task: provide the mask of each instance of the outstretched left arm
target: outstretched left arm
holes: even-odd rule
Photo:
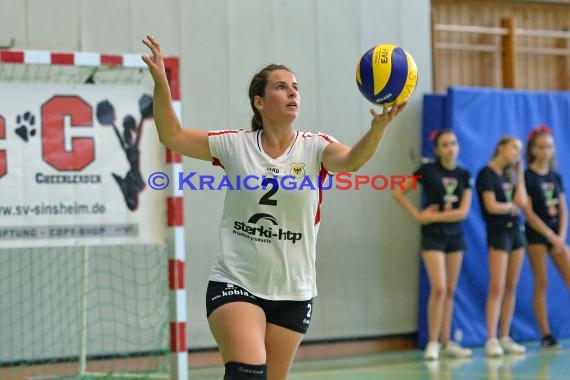
[[[322,161],[325,168],[331,172],[353,172],[359,170],[375,153],[384,135],[387,125],[405,108],[406,103],[390,107],[384,105],[382,114],[377,114],[372,108],[370,111],[373,118],[371,122],[371,127],[357,143],[352,147],[337,143],[330,144],[324,149]]]

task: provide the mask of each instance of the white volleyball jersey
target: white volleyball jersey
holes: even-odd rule
[[[210,280],[233,283],[242,287],[259,297],[271,300],[307,300],[317,295],[315,261],[316,241],[320,218],[320,207],[324,190],[320,190],[318,181],[325,181],[327,173],[322,164],[322,155],[325,147],[336,139],[321,133],[297,132],[294,141],[281,157],[274,159],[263,152],[261,145],[262,131],[226,130],[209,132],[208,141],[214,164],[225,169],[225,180],[232,184],[226,187],[227,191],[220,228],[221,250],[212,268]]]

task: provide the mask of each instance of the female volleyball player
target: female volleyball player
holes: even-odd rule
[[[404,194],[413,186],[412,179],[404,183],[403,190],[398,189],[393,192],[395,200],[421,224],[423,259],[430,283],[430,294],[428,304],[428,319],[429,339],[424,356],[426,360],[435,360],[439,358],[441,341],[443,355],[455,357],[469,357],[472,353],[470,349],[463,348],[450,339],[454,295],[460,271],[465,247],[461,222],[467,217],[471,203],[472,193],[470,182],[470,173],[457,165],[459,146],[456,136],[451,130],[441,130],[435,132],[432,137],[436,158],[435,162],[423,164],[413,174],[419,176],[428,206],[419,211]]]
[[[550,329],[546,302],[548,278],[547,273],[547,257],[549,253],[555,265],[564,279],[566,285],[570,290],[570,252],[566,244],[568,221],[568,212],[561,175],[553,170],[554,158],[555,153],[553,139],[550,129],[545,126],[538,126],[531,131],[528,137],[526,149],[526,158],[528,167],[525,173],[525,180],[528,197],[528,203],[524,210],[526,221],[526,227],[525,232],[528,243],[527,250],[535,281],[533,304],[536,317],[542,337],[540,345],[544,348],[558,348],[559,344],[552,334]]]
[[[159,45],[150,35],[143,41],[153,54],[142,58],[149,68],[154,81],[154,115],[160,141],[170,149],[190,157],[210,161],[224,169],[231,182],[245,177],[268,178],[258,183],[252,181],[242,184],[241,188],[227,192],[221,224],[221,249],[211,273],[206,298],[208,321],[225,363],[225,379],[286,379],[296,351],[310,323],[312,312],[312,299],[316,296],[315,265],[316,237],[320,219],[321,192],[305,187],[301,190],[287,191],[280,187],[275,177],[288,176],[317,178],[330,172],[355,171],[370,159],[377,149],[388,124],[403,110],[404,104],[384,108],[381,115],[372,110],[371,127],[352,148],[339,143],[327,135],[296,131],[293,126],[300,110],[300,99],[295,75],[286,66],[270,65],[255,75],[250,83],[249,96],[253,112],[252,131],[228,130],[209,132],[181,127],[170,101],[170,93]]]
[[[492,160],[483,168],[479,171],[476,182],[476,187],[482,210],[483,217],[486,224],[490,279],[486,310],[486,317],[488,336],[485,349],[488,356],[500,356],[505,353],[512,354],[522,354],[526,351],[525,347],[514,342],[509,336],[516,298],[516,290],[520,272],[523,263],[526,241],[523,231],[524,227],[519,218],[519,210],[527,204],[527,197],[520,158],[522,146],[518,139],[511,137],[503,137],[497,144]],[[499,338],[497,340],[497,327],[500,319]]]

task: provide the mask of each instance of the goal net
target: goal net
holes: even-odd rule
[[[172,339],[181,335],[174,329],[185,316],[173,302],[184,298],[172,296],[173,271],[172,252],[175,241],[167,205],[181,203],[168,201],[172,193],[150,189],[146,180],[153,172],[166,172],[165,155],[157,138],[152,119],[152,81],[144,64],[137,55],[107,56],[95,53],[59,53],[35,51],[0,51],[0,180],[0,343],[0,379],[13,379],[118,377],[123,378],[178,378],[180,372],[172,367],[172,347],[185,351],[185,345]]]

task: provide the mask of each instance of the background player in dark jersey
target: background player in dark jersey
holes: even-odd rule
[[[314,269],[315,239],[321,214],[308,212],[309,208],[317,210],[320,203],[319,192],[314,190],[279,191],[275,186],[259,200],[260,192],[242,190],[227,194],[221,226],[222,253],[217,255],[215,276],[226,276],[230,279],[240,279],[243,283],[213,283],[211,273],[207,299],[208,322],[225,364],[225,379],[285,379],[310,319],[312,297],[316,296],[316,283]],[[300,110],[300,98],[295,75],[285,66],[270,65],[255,75],[250,83],[249,96],[253,112],[252,131],[239,130],[210,132],[191,128],[182,128],[171,103],[170,92],[159,44],[149,35],[143,42],[152,51],[150,56],[143,56],[154,81],[153,112],[160,141],[175,152],[194,158],[209,161],[223,167],[227,174],[248,175],[266,174],[262,163],[298,168],[299,161],[293,160],[296,154],[304,160],[305,175],[317,176],[321,172],[355,171],[364,165],[376,151],[389,123],[404,109],[405,104],[384,107],[381,115],[370,109],[372,117],[370,128],[354,146],[350,147],[337,142],[324,135],[296,131],[293,126]],[[261,242],[247,239],[248,233],[235,233],[234,223],[228,224],[226,216],[238,215],[242,217],[269,218],[284,216],[283,223],[302,229],[305,233],[294,233],[301,241],[284,240],[277,232]],[[287,207],[295,198],[303,206]],[[267,296],[262,298],[249,289],[255,289]],[[250,169],[258,172],[249,174]]]
[[[422,184],[427,206],[419,211],[404,194],[413,187],[411,178],[404,185],[404,190],[395,190],[393,194],[396,201],[422,225],[422,255],[430,283],[430,294],[428,304],[429,341],[424,356],[428,361],[438,359],[440,351],[440,341],[442,346],[442,353],[454,357],[471,357],[472,351],[462,347],[450,339],[454,295],[461,267],[465,247],[461,222],[467,217],[471,203],[472,193],[470,182],[470,172],[457,166],[459,146],[456,136],[451,130],[435,131],[433,138],[434,149],[437,158],[435,162],[423,164],[413,174],[421,177],[418,181]]]
[[[524,210],[526,221],[526,228],[525,232],[528,243],[527,250],[535,282],[535,286],[533,298],[533,306],[541,334],[541,347],[546,348],[554,348],[559,347],[558,343],[551,333],[548,319],[547,302],[547,286],[548,282],[547,267],[547,257],[549,252],[556,267],[564,279],[566,285],[570,290],[570,252],[566,244],[568,221],[568,212],[561,175],[553,170],[555,152],[553,139],[549,128],[545,126],[538,126],[529,133],[526,149],[526,158],[528,167],[525,173],[525,180],[529,201]]]
[[[523,231],[524,227],[519,218],[519,210],[527,204],[527,196],[524,183],[522,167],[520,160],[522,145],[518,139],[511,137],[503,137],[497,144],[492,160],[478,172],[476,186],[486,227],[487,241],[489,249],[488,257],[489,261],[489,275],[490,281],[486,309],[486,316],[488,339],[484,348],[488,356],[500,356],[505,353],[516,354],[522,354],[526,351],[525,347],[513,341],[509,335],[516,299],[516,290],[523,262],[526,243]],[[499,339],[497,339],[497,327],[499,323],[500,318]]]

